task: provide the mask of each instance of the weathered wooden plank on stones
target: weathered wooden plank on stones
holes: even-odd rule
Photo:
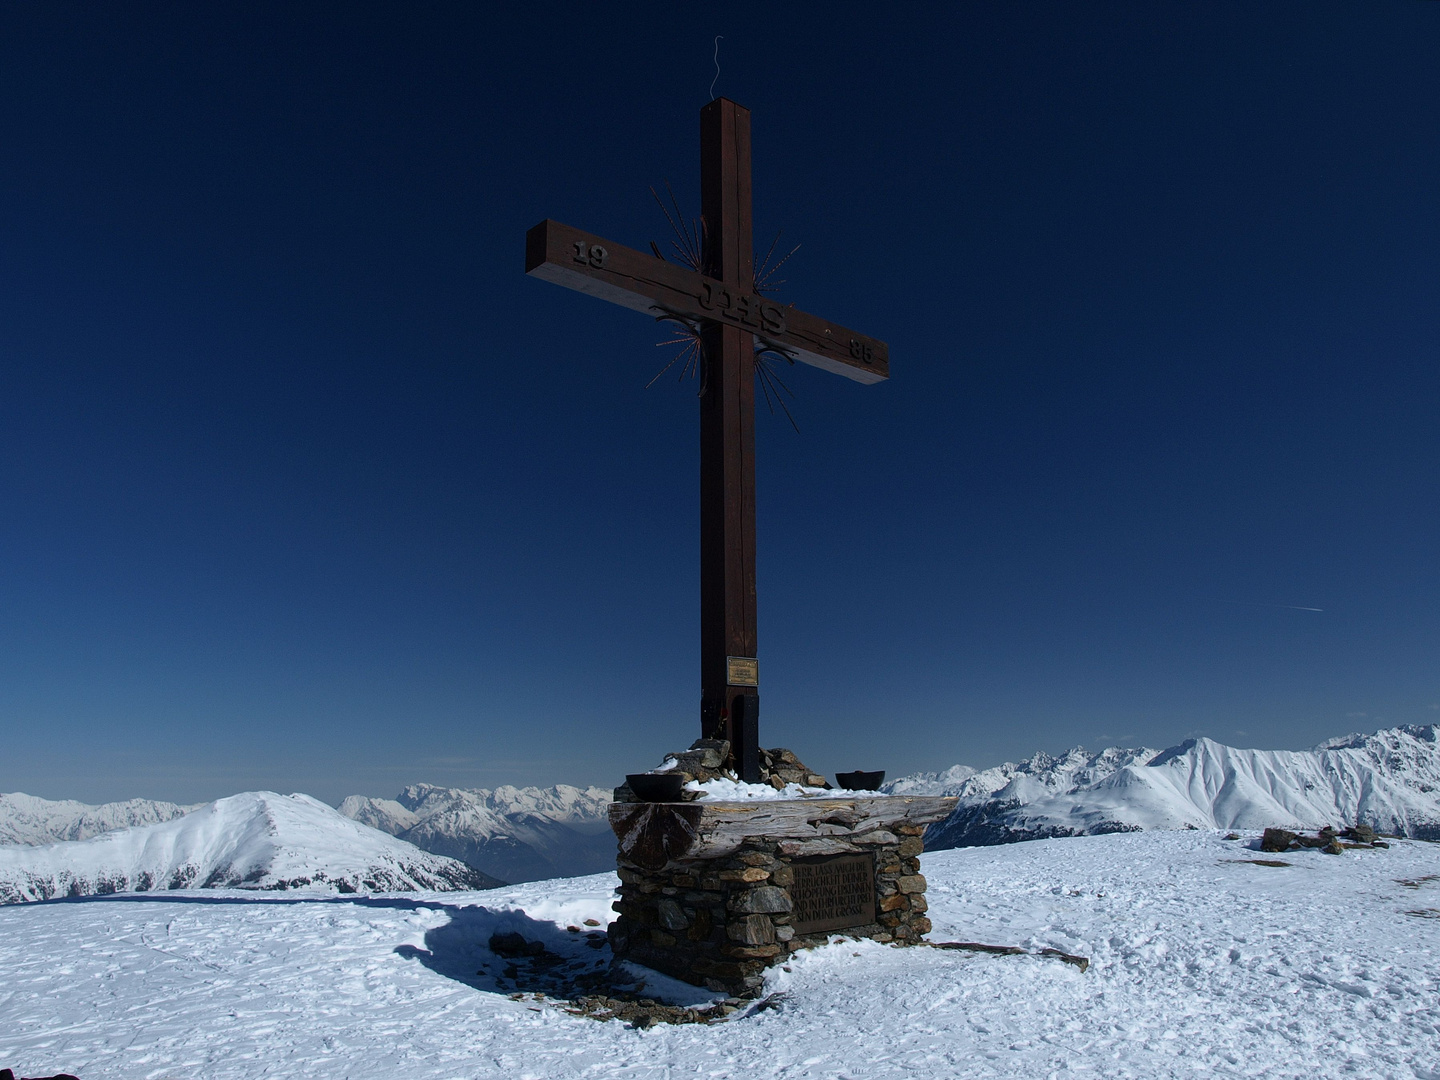
[[[739,849],[746,838],[761,837],[791,841],[829,840],[838,844],[863,844],[866,834],[907,826],[921,826],[948,818],[958,801],[955,797],[915,796],[888,796],[871,798],[825,798],[739,802],[645,803],[611,804],[610,823],[618,839],[621,857],[655,870],[670,860],[722,857]],[[837,847],[826,854],[855,849]]]
[[[854,844],[831,837],[824,837],[815,839],[801,840],[784,840],[779,843],[777,849],[780,855],[790,857],[800,857],[819,856],[858,852],[862,850]]]

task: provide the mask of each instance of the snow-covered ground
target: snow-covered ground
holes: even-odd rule
[[[565,927],[609,919],[612,875],[542,882],[487,892],[345,897],[217,891],[90,897],[0,908],[0,1064],[28,1076],[67,1070],[86,1080],[280,1076],[328,1078],[717,1078],[1186,1077],[1203,1076],[1440,1078],[1440,845],[1401,840],[1390,851],[1298,852],[1280,857],[1290,866],[1257,866],[1258,851],[1203,831],[1116,834],[927,853],[932,940],[1055,948],[1090,957],[1089,971],[1041,956],[1001,956],[841,941],[798,957],[769,977],[776,1007],[718,1024],[638,1029],[568,1014],[549,1001],[516,1000],[486,942],[496,930],[518,930],[583,968],[605,965],[609,954]]]

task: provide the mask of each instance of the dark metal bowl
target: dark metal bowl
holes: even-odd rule
[[[678,773],[646,773],[644,774],[627,774],[626,782],[637,797],[642,801],[657,802],[678,802],[686,778]]]
[[[885,771],[855,771],[836,773],[836,781],[840,788],[853,791],[871,791],[879,789],[885,777]]]

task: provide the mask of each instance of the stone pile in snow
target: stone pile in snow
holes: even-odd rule
[[[653,774],[679,775],[685,783],[679,797],[683,802],[699,799],[726,800],[743,800],[797,798],[822,794],[831,790],[828,780],[803,763],[791,750],[784,748],[758,749],[759,782],[753,784],[739,781],[726,763],[730,756],[731,743],[725,739],[701,739],[692,743],[688,750],[668,754],[660,766],[649,771]],[[617,787],[614,792],[615,802],[638,801],[628,782]]]
[[[886,785],[884,790],[896,794],[949,794],[962,799],[954,815],[927,832],[926,849],[987,845],[1039,838],[1160,829],[1261,829],[1272,826],[1295,830],[1363,823],[1380,832],[1419,838],[1440,839],[1440,746],[1435,725],[1401,727],[1329,740],[1306,752],[1237,749],[1209,739],[1192,739],[1165,751],[1111,748],[1094,754],[1078,748],[1059,758],[1044,755],[978,772],[961,767],[942,774],[917,774]]]
[[[1318,849],[1328,854],[1341,854],[1346,850],[1377,849],[1389,849],[1389,843],[1378,838],[1374,830],[1366,825],[1357,825],[1338,832],[1331,826],[1321,827],[1313,837],[1274,827],[1265,829],[1260,842],[1260,851],[1271,853],[1281,853],[1295,850]]]
[[[353,821],[309,796],[252,792],[221,799],[168,822],[113,831],[91,839],[38,846],[0,846],[0,904],[34,901],[66,896],[220,887],[271,890],[309,888],[341,893],[485,889],[501,883],[459,861],[434,855]]]
[[[351,795],[340,804],[339,813],[433,853],[454,858],[504,881],[517,882],[586,875],[613,868],[615,842],[606,818],[611,792],[597,787],[582,788],[561,784],[546,788],[502,786],[495,789],[459,789],[420,784],[404,788],[394,800]]]

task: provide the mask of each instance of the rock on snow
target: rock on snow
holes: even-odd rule
[[[476,889],[501,884],[460,862],[421,851],[414,846],[357,823],[309,796],[252,792],[221,799],[168,822],[114,831],[91,839],[38,846],[0,846],[0,904],[119,892],[228,887],[269,890],[316,886],[339,892]]]

